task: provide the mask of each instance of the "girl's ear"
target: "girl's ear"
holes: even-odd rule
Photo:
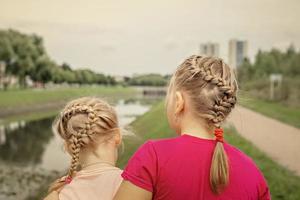
[[[178,114],[180,114],[184,109],[184,102],[185,104],[184,99],[182,93],[178,91],[176,91],[175,96],[175,115]]]
[[[115,142],[118,147],[122,142],[122,137],[120,132],[118,130],[118,133],[114,136],[115,138]]]

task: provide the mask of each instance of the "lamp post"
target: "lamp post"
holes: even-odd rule
[[[0,61],[0,89],[3,88],[4,88],[4,80],[5,76],[6,64],[4,61]]]
[[[270,74],[270,99],[273,100],[274,100],[275,96],[275,87],[277,84],[277,87],[281,88],[282,80],[282,74]]]

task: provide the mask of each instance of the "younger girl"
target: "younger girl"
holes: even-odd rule
[[[250,158],[236,148],[230,145],[224,141],[221,125],[236,104],[237,84],[233,73],[228,66],[220,59],[211,57],[191,56],[180,65],[171,79],[167,97],[167,114],[170,126],[174,129],[179,136],[175,138],[150,141],[146,142],[133,156],[122,174],[124,179],[114,199],[119,200],[144,200],[148,199],[175,200],[213,200],[217,199],[228,200],[269,200],[270,196],[267,185],[263,176]]]
[[[55,191],[60,191],[59,196],[59,200],[100,200],[111,200],[113,197],[121,182],[121,170],[115,166],[117,158],[117,148],[121,142],[121,138],[118,123],[116,112],[109,104],[97,98],[84,97],[72,101],[68,103],[56,120],[53,127],[54,131],[58,133],[64,141],[66,149],[71,156],[71,164],[67,176],[56,181],[50,188],[50,192]],[[80,167],[80,171],[76,170]],[[53,199],[56,199],[55,194]],[[51,199],[51,196],[47,198]]]

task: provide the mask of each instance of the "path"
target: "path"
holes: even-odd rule
[[[286,167],[300,176],[300,129],[293,127],[278,121],[270,118],[246,108],[239,106],[237,106],[229,117],[228,121],[234,125],[239,133],[245,138],[255,144],[258,148],[264,152],[275,161]]]

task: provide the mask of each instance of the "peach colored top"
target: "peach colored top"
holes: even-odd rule
[[[71,183],[66,185],[59,194],[59,199],[62,200],[112,200],[120,185],[122,180],[121,176],[122,170],[116,167],[103,163],[93,166],[93,169],[88,169],[79,171],[73,179]]]

